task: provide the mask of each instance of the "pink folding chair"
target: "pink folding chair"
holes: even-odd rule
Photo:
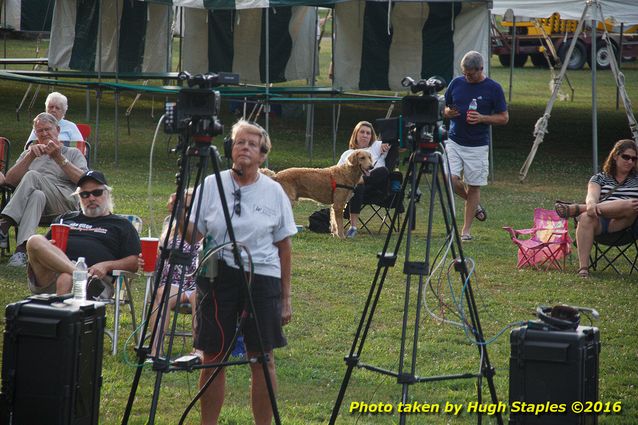
[[[515,230],[510,227],[503,227],[510,235],[513,243],[518,247],[518,268],[529,267],[547,270],[551,268],[562,270],[565,265],[566,256],[570,254],[572,241],[568,232],[568,221],[559,217],[555,211],[537,208],[534,211],[534,223],[532,228],[528,229]]]

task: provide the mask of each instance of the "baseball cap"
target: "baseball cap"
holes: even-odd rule
[[[95,170],[89,170],[83,174],[79,179],[77,183],[78,188],[81,184],[87,180],[91,179],[101,184],[107,185],[108,184],[106,179],[103,173],[99,171]]]

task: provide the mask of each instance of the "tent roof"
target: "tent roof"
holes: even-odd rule
[[[152,2],[184,7],[214,9],[245,9],[275,7],[290,6],[317,6],[332,7],[334,4],[349,1],[358,1],[356,0],[141,0],[143,1]],[[488,3],[489,5],[490,0],[453,0],[460,3],[472,2],[473,3]],[[417,2],[424,2],[423,0],[393,0],[392,2],[398,1]],[[426,2],[448,2],[451,0],[427,0]],[[371,0],[374,1],[387,2],[390,0]]]
[[[492,14],[503,15],[508,9],[512,9],[516,16],[537,17],[535,18],[548,17],[555,12],[559,12],[562,19],[580,19],[586,4],[586,0],[493,0]],[[618,22],[633,23],[638,22],[638,6],[636,0],[598,0],[605,18],[612,17]],[[592,14],[590,9],[588,15],[591,19]]]

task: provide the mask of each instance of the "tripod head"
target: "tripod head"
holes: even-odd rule
[[[436,94],[446,86],[445,80],[438,76],[433,76],[426,80],[415,81],[411,78],[406,76],[401,83],[405,87],[410,88],[412,93],[422,93],[418,95],[409,95],[402,98],[402,114],[405,125],[405,131],[406,145],[413,151],[418,151],[424,155],[431,153],[447,138],[447,131],[443,124],[443,111],[445,106],[443,96]]]
[[[166,102],[165,107],[164,131],[169,134],[192,135],[197,142],[210,142],[211,138],[223,133],[223,126],[218,117],[221,99],[220,92],[213,89],[221,85],[239,85],[239,75],[232,73],[209,73],[192,75],[185,70],[178,74],[179,81],[186,82],[188,86],[181,89],[178,94],[177,102]]]

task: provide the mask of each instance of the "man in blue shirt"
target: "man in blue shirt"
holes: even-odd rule
[[[461,235],[461,240],[468,241],[472,239],[470,231],[474,217],[483,222],[487,217],[486,211],[480,204],[480,187],[486,185],[489,169],[489,125],[506,125],[509,118],[503,90],[498,83],[486,77],[483,72],[484,60],[481,54],[475,51],[469,51],[461,60],[462,75],[451,81],[445,94],[446,107],[443,115],[450,120],[449,138],[446,142],[446,150],[449,163],[449,169],[455,192],[465,200],[464,223]],[[477,104],[475,109],[470,108],[471,103]]]

